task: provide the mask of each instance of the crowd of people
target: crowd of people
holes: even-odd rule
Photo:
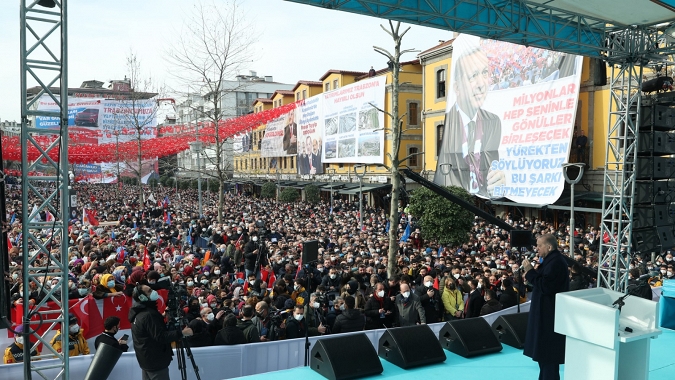
[[[333,204],[281,203],[231,192],[225,195],[222,222],[217,219],[217,194],[203,193],[203,214],[199,216],[196,191],[99,184],[77,184],[73,187],[88,210],[97,210],[98,226],[83,224],[81,208],[71,213],[68,256],[69,298],[131,296],[136,301],[130,315],[135,352],[170,350],[170,343],[184,336],[192,347],[241,344],[437,322],[482,316],[525,302],[533,287],[524,276],[520,261],[529,254],[510,246],[508,232],[477,218],[463,245],[445,247],[426,237],[402,204],[400,224],[393,226],[401,236],[410,222],[412,233],[398,244],[394,273],[388,274],[387,210],[364,207],[364,229],[359,229],[358,205],[338,198]],[[597,254],[601,237],[597,227],[577,228],[572,235],[565,226],[557,227],[545,221],[503,215],[504,222],[533,232],[534,236],[555,235],[560,252],[577,260],[571,268],[570,290],[594,285],[588,270],[597,271]],[[15,246],[9,250],[11,265],[8,277],[13,305],[38,302],[61,278],[46,273],[43,283],[30,282],[30,299],[23,300],[21,232],[21,187],[9,185],[6,192],[9,226],[8,240]],[[177,311],[188,323],[172,332],[141,326],[167,322],[157,310],[157,290],[170,288],[178,301]],[[673,277],[671,252],[655,261],[637,256],[631,264],[631,277],[636,280],[646,272],[656,281]],[[318,261],[302,263],[304,241],[318,240]],[[106,340],[126,347],[126,340],[114,338],[120,321],[106,320]],[[62,242],[46,233],[36,237],[57,255]],[[70,341],[81,345],[76,318],[71,322]],[[162,370],[151,366],[165,362],[148,358],[140,366],[147,371]],[[71,355],[88,354],[89,348],[70,346]],[[47,266],[48,257],[39,257],[35,265]],[[539,255],[530,256],[533,265],[539,265]],[[5,353],[5,363],[19,361]],[[20,335],[14,344],[21,347]],[[138,201],[141,191],[145,202]]]

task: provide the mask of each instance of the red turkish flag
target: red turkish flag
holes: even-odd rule
[[[122,296],[108,297],[104,298],[103,307],[103,319],[112,316],[117,316],[120,320],[120,329],[126,329],[130,328],[130,323],[128,318],[129,310],[131,306],[132,300],[131,298],[124,295],[120,295]]]
[[[144,269],[146,272],[149,271],[149,270],[151,266],[151,262],[148,251],[147,247],[148,246],[144,247],[143,262]]]
[[[161,315],[162,314],[163,314],[165,310],[167,305],[168,295],[169,291],[166,289],[159,289],[161,290],[157,290],[159,297],[157,301],[157,309]]]
[[[76,315],[84,332],[84,337],[87,339],[94,337],[102,333],[104,330],[103,320],[92,295],[86,297],[75,301],[69,308],[70,312]]]

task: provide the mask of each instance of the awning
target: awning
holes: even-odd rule
[[[365,193],[377,190],[391,187],[391,185],[389,184],[368,184],[363,186],[361,190],[360,189],[358,185],[356,187],[343,189],[339,191],[339,194],[351,195],[358,194],[361,192]]]

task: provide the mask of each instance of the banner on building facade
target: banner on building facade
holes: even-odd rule
[[[379,77],[361,81],[321,94],[323,106],[323,163],[384,163],[384,115],[374,107],[384,109],[386,77]]]
[[[68,130],[71,137],[70,143],[98,145],[113,143],[122,143],[137,140],[139,129],[141,134],[141,139],[149,139],[155,137],[157,131],[156,114],[157,110],[156,101],[150,99],[136,100],[122,100],[95,98],[86,99],[71,96],[68,100]],[[117,178],[117,163],[106,163],[102,164],[88,164],[89,170],[93,171],[95,166],[99,167],[98,173],[100,177],[89,176],[90,180],[96,182],[114,182]],[[139,171],[137,159],[133,157],[121,157],[120,175],[137,177]],[[157,173],[158,167],[157,159],[143,160],[140,170],[144,184],[151,177]],[[59,129],[59,117],[36,116],[36,128]],[[49,96],[42,96],[38,102],[38,111],[58,111],[58,106]]]
[[[316,95],[306,100],[304,104],[295,109],[297,121],[298,119],[298,136],[299,134],[297,164],[298,174],[303,175],[314,175],[323,174],[323,163],[322,159],[323,145],[322,141],[324,129],[324,122],[322,104],[324,98],[320,95]]]
[[[452,185],[461,186],[474,195],[485,198],[507,198],[515,202],[535,204],[549,204],[555,202],[561,195],[565,181],[562,172],[562,164],[568,161],[573,134],[580,84],[582,57],[460,34],[453,43],[453,62],[448,90],[446,116],[434,182],[440,185]]]
[[[295,120],[295,110],[294,110],[267,123],[263,137],[260,146],[260,153],[261,157],[280,157],[293,156],[297,155],[298,137],[298,131],[297,124]]]

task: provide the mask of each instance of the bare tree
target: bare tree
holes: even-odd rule
[[[155,126],[156,114],[158,109],[154,99],[161,90],[155,87],[151,77],[143,74],[141,67],[141,63],[136,54],[131,50],[126,57],[127,75],[126,79],[129,87],[123,90],[125,96],[118,102],[118,108],[114,110],[115,124],[116,130],[112,132],[122,141],[136,140],[138,150],[134,156],[124,155],[118,155],[118,160],[123,162],[126,170],[131,171],[136,177],[141,186],[144,169],[148,169],[152,162],[143,162],[142,155],[142,143],[143,137],[154,132],[150,129]],[[142,205],[145,201],[142,188],[139,194],[139,201]]]
[[[402,125],[405,114],[399,116],[398,104],[399,102],[399,84],[400,59],[403,54],[414,52],[414,49],[401,50],[401,43],[404,36],[410,29],[410,27],[406,28],[403,32],[399,32],[400,28],[400,22],[393,23],[390,19],[388,31],[382,24],[381,26],[384,31],[391,36],[394,42],[394,50],[393,54],[381,47],[373,46],[374,50],[388,58],[389,60],[388,64],[392,71],[392,106],[391,113],[378,108],[379,111],[385,113],[390,119],[390,132],[392,136],[392,149],[387,154],[391,163],[387,168],[389,170],[392,185],[389,221],[390,226],[388,234],[389,241],[388,264],[387,270],[389,278],[393,277],[396,263],[396,257],[398,250],[398,241],[397,226],[400,219],[398,210],[399,194],[401,186],[401,176],[399,172],[399,166],[409,159],[412,155],[399,160],[400,141],[403,130]]]
[[[196,5],[192,16],[186,24],[177,42],[167,53],[170,62],[176,69],[173,73],[183,88],[199,90],[200,102],[188,102],[190,109],[197,118],[213,126],[212,133],[206,134],[200,132],[200,137],[211,144],[204,149],[214,154],[205,154],[208,168],[201,168],[201,174],[219,181],[218,221],[222,223],[224,183],[227,179],[227,175],[232,169],[231,164],[226,159],[227,154],[231,157],[231,142],[223,138],[219,122],[228,117],[236,115],[236,109],[228,109],[223,101],[227,94],[242,90],[246,83],[237,84],[227,78],[233,78],[252,61],[251,45],[255,42],[255,30],[248,24],[237,0],[229,0],[207,5],[201,3]],[[180,95],[189,95],[189,91],[176,91]]]

